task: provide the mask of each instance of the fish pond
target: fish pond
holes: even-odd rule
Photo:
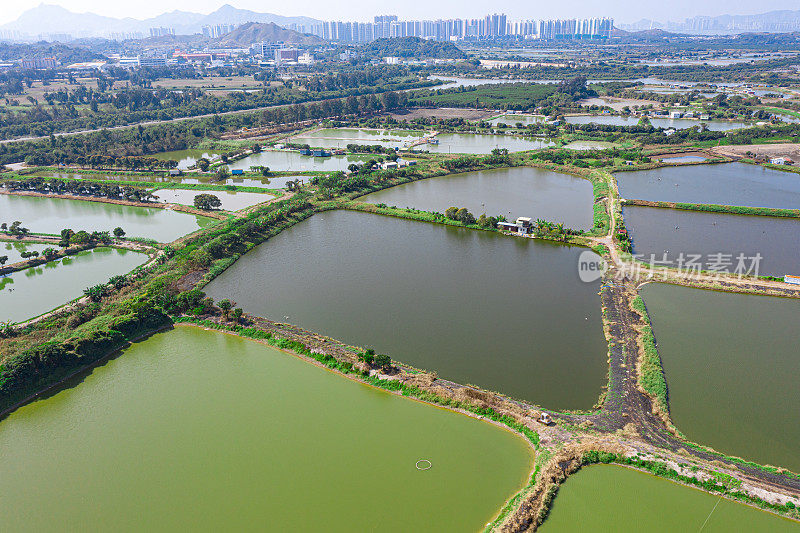
[[[42,314],[83,295],[83,290],[88,287],[107,282],[110,277],[128,272],[147,261],[148,255],[131,251],[105,247],[85,251],[40,265],[11,273],[0,277],[0,322],[10,321],[19,322]]]
[[[185,170],[196,163],[201,157],[210,160],[222,152],[217,151],[197,149],[186,149],[184,150],[163,152],[155,154],[151,157],[161,160],[174,160],[178,162],[177,169]]]
[[[796,423],[796,414],[800,408],[796,385],[800,380],[800,360],[797,349],[800,344],[800,300],[721,292],[661,284],[647,284],[640,290],[653,326],[669,390],[670,413],[675,425],[692,441],[708,445],[719,451],[761,463],[785,467],[800,473],[800,455],[798,451],[800,428]]]
[[[31,232],[57,234],[64,228],[91,231],[109,231],[121,226],[129,237],[145,237],[168,243],[179,237],[216,222],[213,218],[177,212],[168,209],[120,205],[102,202],[15,195],[0,195],[0,214],[3,222],[21,221],[23,227],[28,228]]]
[[[710,131],[724,131],[749,127],[752,125],[743,122],[727,121],[703,121],[691,119],[674,119],[666,118],[648,117],[650,124],[655,128],[676,129],[685,129],[705,124]],[[633,116],[607,115],[594,116],[590,115],[582,115],[578,116],[567,116],[565,119],[567,123],[578,125],[591,124],[621,126],[634,126],[638,125],[640,118]]]
[[[254,166],[264,166],[273,171],[283,172],[300,171],[347,171],[348,165],[361,163],[375,156],[365,155],[346,155],[326,157],[317,157],[302,155],[298,151],[284,150],[265,150],[259,153],[250,155],[240,160],[228,164],[228,168],[232,170],[240,169],[247,170]]]
[[[477,217],[484,212],[488,216],[504,215],[509,221],[524,216],[562,223],[573,229],[589,229],[592,224],[592,208],[593,198],[592,185],[589,181],[569,175],[528,167],[513,168],[471,172],[421,180],[400,185],[360,197],[362,201],[441,212],[452,206],[465,207]]]
[[[436,136],[440,144],[423,144],[413,147],[417,151],[428,151],[434,153],[490,154],[493,149],[506,149],[511,152],[539,149],[554,146],[554,142],[550,139],[509,135],[443,133]]]
[[[308,144],[312,147],[316,147],[328,149],[337,148],[345,149],[348,144],[375,145],[391,148],[401,148],[414,141],[423,137],[424,133],[419,131],[405,130],[382,130],[347,128],[324,128],[291,138],[290,142]]]
[[[532,449],[521,437],[485,422],[350,381],[261,343],[189,326],[181,326],[128,347],[122,354],[68,382],[67,386],[15,411],[0,423],[0,489],[4,500],[3,527],[9,531],[100,530],[127,531],[297,531],[323,529],[327,531],[478,531],[495,516],[504,502],[526,484],[532,468]],[[422,471],[415,466],[420,459],[430,461],[430,468]]]
[[[543,533],[576,533],[588,531],[612,531],[622,533],[634,533],[644,531],[656,533],[671,533],[677,531],[701,531],[705,533],[726,533],[732,531],[745,531],[796,532],[800,526],[797,522],[714,495],[642,472],[618,466],[601,465],[587,467],[567,479],[560,488],[547,518],[540,528]]]
[[[7,257],[6,265],[10,265],[25,260],[21,254],[24,252],[37,252],[41,254],[42,251],[47,248],[58,248],[53,244],[16,241],[10,241],[0,240],[0,257]]]
[[[180,189],[159,189],[152,192],[158,197],[160,202],[181,204],[190,206],[194,206],[194,199],[197,195],[204,194],[210,194],[215,196],[221,200],[221,209],[232,211],[236,211],[261,203],[274,199],[275,197],[269,194],[263,193],[254,193],[250,192],[206,190]]]
[[[470,383],[555,407],[589,409],[595,402],[607,375],[606,355],[607,346],[602,332],[598,282],[581,283],[577,272],[578,258],[584,249],[494,233],[348,211],[334,211],[318,214],[289,228],[246,254],[203,289],[216,300],[228,298],[250,313],[293,324],[359,346],[387,354],[400,361],[438,372],[441,377]]]
[[[677,266],[681,252],[688,261],[688,253],[701,256],[694,262],[702,263],[704,269],[709,269],[716,260],[716,254],[727,255],[721,259],[731,260],[729,271],[734,273],[739,254],[744,254],[746,266],[745,271],[749,270],[752,263],[757,263],[757,271],[753,268],[753,274],[780,276],[787,274],[800,275],[800,257],[797,252],[800,247],[800,219],[723,214],[636,206],[624,206],[623,211],[625,223],[631,237],[635,254],[643,254],[642,259],[650,262],[653,253],[657,261],[663,260],[665,255],[671,266]],[[760,259],[751,259],[760,255]]]
[[[619,172],[615,175],[622,198],[658,201],[731,205],[738,206],[781,208],[800,208],[800,175],[744,163],[712,164],[663,167],[649,170]]]

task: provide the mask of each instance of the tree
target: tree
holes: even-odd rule
[[[109,279],[109,284],[115,288],[119,289],[123,287],[127,284],[127,278],[123,275],[115,275]]]
[[[118,239],[120,239],[124,237],[126,233],[121,227],[115,227],[113,231],[114,236]]]
[[[92,301],[97,302],[101,300],[105,296],[109,293],[108,288],[105,284],[100,284],[84,289],[84,294],[89,297]]]
[[[206,158],[201,158],[197,160],[196,164],[197,166],[201,171],[206,172],[208,169],[210,165],[210,161]]]
[[[69,238],[69,242],[72,244],[77,244],[81,245],[89,243],[91,239],[91,235],[87,232],[83,230],[80,230]]]
[[[227,318],[229,312],[232,307],[232,303],[227,299],[223,299],[218,302],[218,307],[223,311],[223,315]]]
[[[374,357],[374,364],[381,368],[387,368],[391,366],[391,358],[387,355],[383,354],[379,354]]]
[[[5,264],[8,261],[9,257],[7,256],[0,256],[0,266]]]
[[[458,220],[464,224],[474,224],[476,221],[474,216],[465,208],[460,208],[457,212],[454,219]]]
[[[58,246],[64,247],[68,247],[71,239],[75,232],[71,229],[67,228],[66,229],[62,229],[60,233],[61,239]]]
[[[233,311],[234,320],[238,323],[240,322],[243,314],[243,312],[242,308],[235,308]]]
[[[223,166],[222,166],[220,167],[219,167],[216,173],[216,178],[214,178],[218,181],[224,181],[229,175],[229,171],[227,167]]]
[[[202,193],[204,194],[199,194],[194,197],[194,206],[199,209],[207,210],[211,210],[217,208],[221,206],[221,202],[219,198],[212,194]]]

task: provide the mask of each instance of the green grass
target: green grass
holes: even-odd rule
[[[452,107],[499,108],[525,110],[536,107],[548,97],[556,93],[557,89],[556,85],[550,84],[532,84],[511,83],[507,84],[491,84],[479,86],[474,89],[461,91],[444,91],[440,94],[436,94],[433,90],[430,94],[415,94],[410,99],[411,105],[441,107]]]
[[[724,214],[776,217],[781,218],[800,218],[800,209],[786,209],[757,207],[735,206],[715,204],[676,203],[666,202],[653,202],[646,205],[650,207],[663,208]],[[626,201],[624,205],[640,205],[635,201]]]
[[[658,354],[654,335],[645,304],[641,297],[637,296],[632,303],[633,309],[641,315],[645,325],[642,331],[642,340],[644,352],[644,356],[640,364],[639,383],[648,395],[652,397],[663,413],[668,413],[668,390],[660,358]]]

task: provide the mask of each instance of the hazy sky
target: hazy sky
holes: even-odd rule
[[[475,18],[491,12],[503,12],[514,18],[562,18],[584,16],[610,16],[621,22],[632,22],[645,18],[663,21],[678,20],[696,15],[751,14],[775,10],[800,8],[796,0],[762,0],[758,2],[738,0],[561,0],[556,2],[540,0],[497,0],[493,2],[474,0],[439,0],[435,1],[409,0],[394,3],[371,0],[351,0],[332,2],[328,0],[306,0],[291,3],[275,0],[231,0],[227,2],[240,8],[286,15],[303,15],[325,20],[368,20],[377,14],[385,13],[396,14],[401,18]],[[116,17],[146,18],[176,9],[204,13],[213,11],[226,2],[222,0],[135,0],[131,2],[100,0],[50,0],[46,3],[60,5],[74,12],[89,12]],[[24,11],[39,4],[42,0],[0,0],[0,24],[14,20]]]

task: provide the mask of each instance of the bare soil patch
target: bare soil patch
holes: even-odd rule
[[[775,144],[741,145],[718,146],[711,149],[714,153],[737,158],[745,157],[749,156],[748,152],[757,156],[762,156],[767,158],[782,157],[788,157],[794,161],[800,161],[800,144],[796,143],[773,143]]]

